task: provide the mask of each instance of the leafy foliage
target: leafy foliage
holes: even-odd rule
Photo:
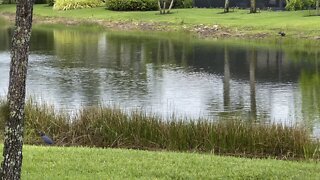
[[[0,4],[15,4],[17,1],[18,0],[0,0]],[[50,1],[54,1],[52,0],[35,0],[34,3],[37,4],[45,4],[49,2]]]
[[[177,8],[192,8],[193,6],[193,0],[175,0],[174,7]]]
[[[155,0],[107,0],[106,3],[107,9],[111,10],[120,11],[144,11],[157,10],[158,8],[157,1]]]
[[[286,10],[293,11],[297,10],[301,10],[310,8],[310,7],[315,5],[315,1],[313,0],[287,0]]]
[[[47,2],[47,0],[35,0],[34,3],[37,4],[46,4]]]
[[[102,5],[103,4],[101,0],[56,0],[56,1],[53,8],[56,10],[65,10],[78,9],[89,8],[98,7]]]
[[[292,11],[297,10],[301,10],[303,7],[303,2],[300,0],[287,0],[287,2],[286,9]]]
[[[53,6],[55,2],[55,0],[48,0],[48,4],[49,6]]]
[[[17,2],[14,0],[0,0],[0,4],[14,4]]]

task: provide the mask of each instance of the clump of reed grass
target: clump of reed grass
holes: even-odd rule
[[[206,119],[192,120],[172,118],[173,119],[164,119],[155,115],[149,115],[140,111],[134,111],[127,113],[115,107],[86,107],[79,111],[76,115],[72,116],[62,112],[56,112],[52,106],[42,105],[29,101],[26,106],[25,133],[25,143],[30,144],[37,144],[41,143],[37,133],[39,129],[51,135],[56,142],[56,145],[67,146],[113,147],[118,148],[130,148],[158,150],[183,151],[204,152],[219,154],[237,155],[263,157],[298,158],[319,158],[318,143],[311,139],[308,131],[302,127],[296,126],[289,127],[278,124],[259,124],[237,119],[221,119],[217,122],[213,122]],[[5,107],[4,102],[0,106]],[[0,116],[0,121],[4,120]]]

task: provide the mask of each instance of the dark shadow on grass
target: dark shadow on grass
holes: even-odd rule
[[[302,16],[304,17],[309,17],[320,16],[320,14],[311,14],[307,15]]]
[[[231,11],[227,12],[219,12],[216,14],[223,14],[234,13],[236,11]]]

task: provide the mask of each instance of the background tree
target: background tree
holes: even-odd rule
[[[6,120],[4,142],[3,159],[1,173],[1,179],[20,179],[21,175],[22,157],[23,136],[24,116],[25,94],[25,90],[29,50],[29,44],[31,35],[33,4],[34,0],[19,0],[17,4],[15,28],[12,39],[10,72],[8,94],[7,98],[8,102],[8,114]]]
[[[316,12],[318,16],[320,15],[319,4],[320,4],[320,0],[316,0],[315,4],[316,3],[315,7],[316,5]]]
[[[224,11],[226,13],[230,12],[229,11],[229,0],[225,0]]]
[[[164,14],[168,13],[166,14],[170,13],[170,11],[174,3],[174,0],[171,0],[170,4],[167,11],[166,10],[167,0],[158,0],[158,3],[160,14]]]
[[[256,13],[256,0],[250,0],[250,13]]]

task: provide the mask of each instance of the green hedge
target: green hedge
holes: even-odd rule
[[[285,8],[286,8],[286,10],[292,11],[297,10],[301,10],[305,9],[314,8],[315,6],[315,0],[286,0],[287,4]]]
[[[174,4],[174,8],[192,8],[193,6],[193,0],[175,0]]]
[[[120,11],[146,11],[157,10],[158,8],[157,0],[107,0],[106,3],[106,5],[107,9],[111,10]]]
[[[55,0],[48,0],[48,4],[49,6],[53,6],[55,2]]]
[[[90,8],[97,7],[103,5],[103,2],[100,0],[56,0],[54,4],[54,5],[53,9],[58,10],[66,10],[77,9]]]
[[[0,4],[14,4],[17,2],[14,0],[0,0],[1,3]]]
[[[0,4],[15,4],[16,2],[16,0],[0,0]],[[37,4],[47,4],[48,3],[47,0],[35,0],[34,3]]]
[[[37,4],[47,4],[47,0],[35,0],[34,3]]]

